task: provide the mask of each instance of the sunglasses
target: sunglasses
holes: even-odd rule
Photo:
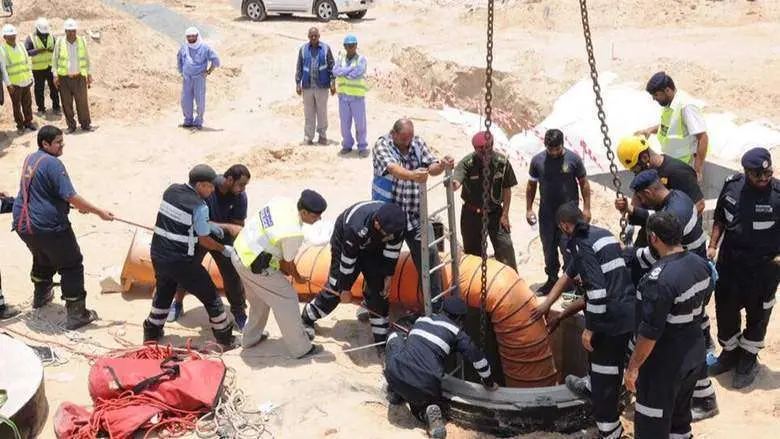
[[[751,177],[756,178],[766,177],[770,177],[773,175],[773,171],[772,167],[767,169],[761,170],[747,170],[747,174]]]

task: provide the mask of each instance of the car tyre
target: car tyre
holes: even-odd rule
[[[358,11],[350,12],[346,13],[347,17],[351,19],[357,20],[361,19],[365,17],[368,11],[366,10],[362,10]]]
[[[315,14],[318,19],[323,22],[327,22],[331,20],[331,19],[335,19],[338,15],[337,9],[334,3],[330,0],[318,0],[315,5]]]
[[[244,10],[244,14],[253,21],[257,21],[257,22],[265,20],[267,16],[266,10],[262,1],[260,0],[248,0],[245,4]]]

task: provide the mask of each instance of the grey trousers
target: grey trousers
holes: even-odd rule
[[[287,279],[281,272],[271,269],[265,271],[261,274],[255,274],[240,261],[237,256],[233,256],[232,261],[244,286],[249,307],[248,320],[243,332],[242,344],[244,348],[252,347],[261,341],[262,334],[268,319],[270,310],[273,310],[275,318],[282,334],[283,340],[293,358],[298,358],[306,354],[311,348],[311,342],[305,332],[300,311],[297,293]]]
[[[325,139],[327,138],[326,132],[328,127],[327,114],[327,104],[330,91],[328,88],[304,88],[302,92],[304,107],[305,124],[304,131],[305,140],[310,141],[314,141],[315,127],[320,138]]]

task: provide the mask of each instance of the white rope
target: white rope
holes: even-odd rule
[[[235,369],[227,367],[221,395],[214,409],[199,419],[196,423],[195,431],[199,438],[242,439],[257,439],[263,437],[269,437],[273,439],[273,434],[266,428],[267,416],[260,410],[250,408],[251,402],[243,390],[238,388]]]

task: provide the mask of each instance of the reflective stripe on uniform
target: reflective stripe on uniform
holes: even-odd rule
[[[190,226],[192,225],[192,216],[186,212],[163,200],[160,205],[159,212],[170,219],[185,225]]]
[[[706,289],[709,285],[711,280],[708,278],[696,283],[681,295],[675,298],[674,303],[681,303],[689,300],[693,298],[698,293]]]
[[[447,322],[434,320],[429,317],[421,317],[416,321],[426,323],[437,326],[442,327],[450,331],[453,335],[457,335],[461,329],[456,326]]]
[[[437,346],[443,350],[445,354],[450,354],[450,346],[443,340],[439,337],[426,331],[419,329],[412,329],[409,334],[411,336],[418,336],[424,339],[429,341]]]
[[[703,306],[699,306],[698,308],[694,309],[691,313],[679,315],[675,315],[671,314],[667,315],[667,322],[671,324],[680,324],[689,323],[693,321],[694,317],[701,315],[703,310]]]
[[[598,289],[596,290],[591,290],[586,293],[589,300],[596,300],[606,298],[607,294],[607,293],[606,289]]]
[[[602,365],[594,363],[591,363],[591,368],[592,372],[597,373],[604,375],[619,375],[619,368],[616,366],[610,366]]]
[[[625,267],[625,263],[624,259],[620,258],[616,258],[606,263],[601,265],[601,269],[604,274],[605,274],[611,271],[620,267]]]
[[[655,418],[663,418],[663,410],[661,409],[649,407],[642,404],[636,401],[635,406],[635,412],[639,413],[645,416]]]

